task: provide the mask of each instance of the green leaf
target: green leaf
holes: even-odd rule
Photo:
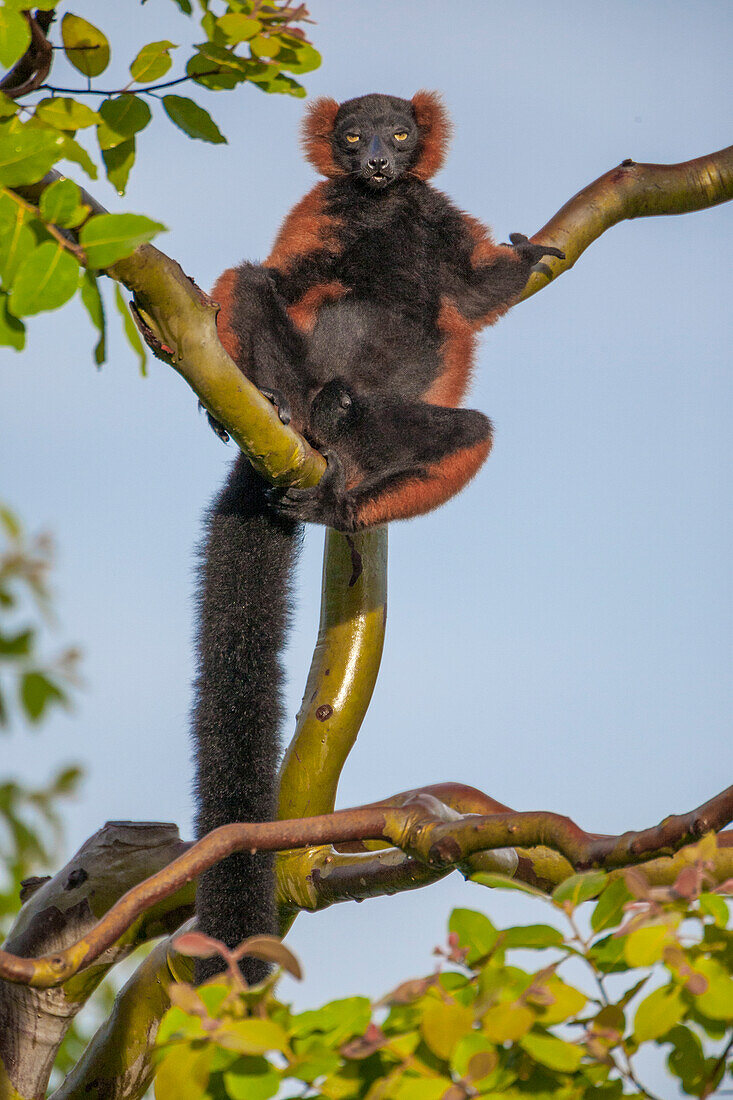
[[[98,176],[97,168],[87,152],[75,139],[70,136],[66,136],[63,141],[59,158],[61,160],[68,160],[80,165],[87,174],[92,180],[96,180]]]
[[[20,700],[22,707],[30,721],[34,723],[40,721],[49,705],[53,703],[66,703],[66,695],[47,676],[39,672],[26,672],[21,676],[20,693]]]
[[[296,1041],[295,1046],[297,1046],[295,1064],[297,1068],[294,1072],[298,1079],[311,1084],[316,1078],[335,1073],[340,1065],[340,1056],[338,1052],[328,1047],[316,1038],[303,1041]],[[412,1051],[404,1053],[405,1058]]]
[[[175,1005],[165,1013],[161,1021],[157,1036],[157,1044],[162,1044],[179,1039],[198,1039],[206,1035],[201,1018],[197,1016],[191,1016]]]
[[[476,911],[458,908],[451,913],[449,921],[449,932],[457,934],[460,947],[468,949],[467,962],[470,964],[490,953],[496,945],[499,933],[495,927],[485,915]]]
[[[98,367],[106,360],[106,322],[104,306],[96,277],[90,271],[86,270],[82,272],[81,285],[81,299],[93,324],[98,330],[100,335],[94,350],[94,360]]]
[[[616,927],[620,924],[624,912],[623,907],[632,897],[623,878],[619,877],[610,881],[601,894],[590,917],[591,925],[595,933]]]
[[[58,308],[72,297],[79,283],[80,266],[76,258],[54,241],[45,241],[26,257],[19,267],[10,290],[9,307],[18,318]]]
[[[699,901],[699,905],[701,913],[711,916],[718,927],[722,928],[726,928],[730,917],[728,906],[724,898],[717,894],[705,892],[700,895]]]
[[[130,66],[130,72],[134,80],[140,83],[151,83],[167,73],[173,63],[168,51],[173,48],[177,48],[176,44],[166,40],[149,43],[142,48]]]
[[[531,1009],[524,1005],[516,1003],[500,1003],[488,1009],[483,1017],[482,1024],[483,1033],[491,1040],[496,1043],[513,1042],[519,1039],[528,1032],[535,1022],[535,1015]]]
[[[512,879],[500,874],[487,872],[478,872],[470,876],[470,881],[494,889],[514,890],[525,893],[537,898],[547,900],[546,895],[536,888],[516,879]]]
[[[305,97],[306,93],[305,89],[295,80],[278,71],[276,66],[269,66],[267,74],[263,77],[248,74],[248,78],[262,91],[269,94],[289,94],[301,98]]]
[[[97,27],[77,15],[66,13],[61,24],[62,40],[68,61],[79,71],[88,77],[98,76],[106,69],[110,58],[110,48],[107,38]]]
[[[171,121],[189,136],[212,143],[226,143],[227,139],[223,136],[207,111],[201,107],[191,99],[174,95],[163,96],[163,106]]]
[[[4,93],[0,91],[0,118],[8,118],[18,112],[19,108],[19,104]]]
[[[457,1004],[434,1001],[428,1004],[423,1013],[420,1028],[424,1041],[437,1057],[443,1060],[448,1060],[457,1042],[465,1035],[473,1030],[474,1014],[472,1009]]]
[[[29,629],[13,635],[4,635],[0,631],[0,658],[7,659],[12,659],[26,657],[30,654],[32,647],[34,636],[34,631]]]
[[[8,310],[8,294],[0,291],[0,346],[8,346],[22,351],[25,345],[25,327],[23,322],[13,316]]]
[[[405,1075],[400,1077],[398,1083],[389,1092],[391,1100],[439,1100],[446,1095],[452,1083],[448,1078],[443,1077],[437,1078],[415,1077]],[[343,1095],[350,1097],[358,1095],[351,1089]]]
[[[708,987],[706,991],[694,997],[694,1001],[700,1012],[714,1020],[723,1020],[733,1022],[733,980],[721,963],[712,958],[697,958],[694,963],[694,970],[702,974],[707,981]]]
[[[213,1018],[219,1015],[222,1003],[228,995],[230,991],[228,984],[224,981],[215,982],[211,981],[198,988],[197,992],[201,1000],[205,1006],[209,1014]]]
[[[11,540],[16,541],[22,537],[23,529],[18,517],[12,510],[5,506],[0,505],[0,524],[5,532]],[[13,606],[13,600],[5,606]]]
[[[452,1072],[460,1078],[469,1078],[472,1084],[481,1085],[484,1079],[492,1074],[498,1063],[498,1058],[495,1046],[480,1033],[473,1031],[460,1039],[453,1049],[450,1061]]]
[[[330,1002],[318,1009],[306,1011],[293,1017],[289,1030],[292,1037],[296,1038],[309,1036],[318,1033],[328,1037],[328,1041],[333,1045],[338,1045],[355,1035],[363,1035],[371,1019],[371,1003],[366,997],[351,997]]]
[[[130,312],[117,283],[115,283],[115,303],[122,317],[125,335],[132,349],[138,357],[141,375],[145,376],[147,358],[144,344]]]
[[[511,927],[501,932],[502,941],[501,945],[503,949],[516,948],[540,949],[563,946],[564,938],[560,930],[548,925],[538,924],[534,925]]]
[[[571,876],[559,885],[553,892],[552,897],[553,901],[565,907],[567,906],[573,909],[579,904],[596,896],[602,891],[608,881],[608,875],[602,871],[595,871]]]
[[[166,227],[142,215],[131,214],[98,214],[89,219],[82,228],[79,235],[80,243],[86,253],[90,267],[102,269],[129,255],[140,245],[149,241]]]
[[[286,1051],[288,1047],[288,1037],[284,1029],[271,1020],[252,1018],[247,1019],[223,1022],[213,1035],[218,1045],[245,1055],[260,1055],[269,1050]]]
[[[120,195],[124,194],[131,169],[135,159],[135,139],[133,137],[111,148],[101,150],[107,176]]]
[[[0,185],[9,187],[36,182],[46,174],[61,154],[64,140],[61,134],[49,130],[24,128],[0,136]]]
[[[7,194],[0,194],[0,279],[5,287],[9,288],[20,264],[32,251],[36,246],[36,239],[28,224],[25,210]]]
[[[278,65],[290,72],[301,74],[312,71],[320,67],[322,60],[320,53],[309,43],[300,43],[295,46],[295,40],[288,40],[287,47],[280,50],[277,59]]]
[[[555,974],[551,974],[543,983],[543,990],[551,1000],[550,1004],[544,1003],[540,1006],[536,1006],[539,1020],[544,1026],[550,1026],[570,1019],[578,1015],[584,1007],[587,1001],[586,995],[576,988],[566,983]]]
[[[627,971],[629,968],[625,958],[625,950],[626,936],[617,937],[609,934],[591,946],[588,956],[603,973],[611,973]]]
[[[650,966],[661,960],[665,946],[673,939],[669,929],[666,925],[652,925],[636,929],[626,936],[625,956],[630,968]]]
[[[84,775],[82,769],[76,766],[70,766],[61,770],[54,779],[51,788],[51,793],[59,795],[66,795],[74,793]]]
[[[239,12],[235,13],[230,12],[217,19],[216,24],[226,37],[230,43],[234,44],[254,38],[262,30],[262,23],[258,20]]]
[[[76,130],[90,126],[99,122],[99,114],[88,106],[72,98],[58,96],[41,100],[34,109],[36,117],[57,129],[75,132]]]
[[[237,1060],[223,1076],[224,1085],[231,1100],[266,1100],[276,1094],[280,1085],[280,1075],[275,1067],[262,1057],[242,1057]]]
[[[18,12],[6,7],[0,10],[0,66],[5,69],[10,69],[25,52],[30,44],[31,38],[29,26],[25,18]]]
[[[99,112],[103,122],[97,127],[97,137],[101,150],[109,149],[119,145],[147,126],[152,117],[150,107],[137,95],[121,95],[107,100],[102,105]]]
[[[637,1042],[641,1043],[658,1038],[679,1022],[684,1013],[684,1006],[679,989],[671,984],[655,990],[644,999],[637,1008],[634,1020],[634,1035]]]
[[[199,46],[199,52],[191,57],[186,66],[186,72],[198,83],[213,90],[232,89],[250,76],[250,63],[225,49],[208,42]]]
[[[282,44],[276,36],[258,35],[250,40],[250,48],[253,56],[260,58],[274,58],[279,54]]]
[[[700,1038],[690,1029],[680,1024],[675,1026],[663,1037],[662,1042],[669,1042],[673,1043],[673,1049],[668,1056],[667,1063],[671,1073],[680,1078],[687,1094],[700,1095],[701,1087],[705,1081],[705,1058]]]
[[[583,1049],[575,1045],[549,1035],[534,1033],[527,1033],[519,1041],[520,1046],[537,1062],[553,1070],[560,1072],[572,1073],[578,1068],[583,1056]]]
[[[216,1050],[210,1046],[200,1049],[186,1045],[178,1045],[167,1051],[156,1072],[154,1089],[156,1100],[200,1100],[207,1095],[206,1088],[209,1081],[211,1065]]]
[[[85,216],[87,208],[81,206],[81,194],[80,189],[76,183],[69,179],[61,179],[51,183],[45,188],[40,197],[39,210],[41,216],[46,222],[64,227],[72,227],[78,224]]]

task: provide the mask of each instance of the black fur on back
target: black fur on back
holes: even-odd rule
[[[207,518],[207,533],[201,551],[201,588],[193,730],[196,770],[195,791],[198,810],[194,827],[197,838],[225,823],[273,819],[280,746],[278,736],[282,715],[281,689],[283,676],[280,660],[289,618],[290,580],[300,541],[300,526],[276,516],[268,509],[264,493],[267,486],[243,455],[239,455]],[[232,855],[200,876],[197,899],[199,929],[232,947],[254,933],[277,933],[272,854],[241,853]],[[268,966],[255,959],[244,959],[241,971],[250,984],[263,980]],[[200,982],[222,969],[221,958],[196,961],[196,982]]]

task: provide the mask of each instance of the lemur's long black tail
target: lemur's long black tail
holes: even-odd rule
[[[198,640],[198,672],[193,718],[197,802],[196,837],[201,837],[215,827],[232,822],[269,820],[274,816],[280,728],[282,716],[281,690],[283,677],[280,659],[289,617],[290,583],[299,544],[299,526],[275,516],[267,507],[264,484],[244,456],[240,455],[210,512],[202,555]],[[253,933],[277,933],[274,899],[273,857],[265,853],[232,855],[203,874],[198,885],[197,910],[199,929],[233,947]],[[241,969],[250,983],[263,979],[268,968],[259,960],[245,959]],[[198,983],[222,968],[220,958],[197,961],[196,979]]]

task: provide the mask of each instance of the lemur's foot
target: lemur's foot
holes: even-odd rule
[[[280,390],[259,387],[261,392],[273,405],[276,409],[281,422],[286,425],[292,420],[292,411],[288,400]]]
[[[289,488],[284,490],[274,487],[267,493],[271,508],[280,516],[297,521],[321,524],[342,531],[351,532],[355,529],[353,507],[348,494],[343,466],[335,451],[325,451],[327,467],[318,485],[308,488]]]

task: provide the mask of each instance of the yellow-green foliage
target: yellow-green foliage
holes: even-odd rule
[[[706,1097],[725,1087],[726,1061],[733,1038],[733,936],[725,893],[733,884],[713,888],[706,869],[717,842],[711,835],[690,852],[689,862],[672,888],[650,887],[639,869],[614,878],[597,872],[567,879],[544,904],[551,906],[553,922],[498,930],[482,912],[454,910],[440,972],[402,984],[375,1004],[364,997],[349,997],[297,1014],[275,997],[276,977],[256,989],[244,989],[232,964],[227,975],[200,988],[178,985],[158,1036],[157,1100],[184,1100],[203,1097],[260,1100],[275,1096],[322,1097],[332,1100],[456,1100],[477,1096],[570,1098],[648,1096],[635,1070],[634,1057],[642,1046],[656,1046],[685,1094]],[[491,886],[503,885],[492,875]]]

